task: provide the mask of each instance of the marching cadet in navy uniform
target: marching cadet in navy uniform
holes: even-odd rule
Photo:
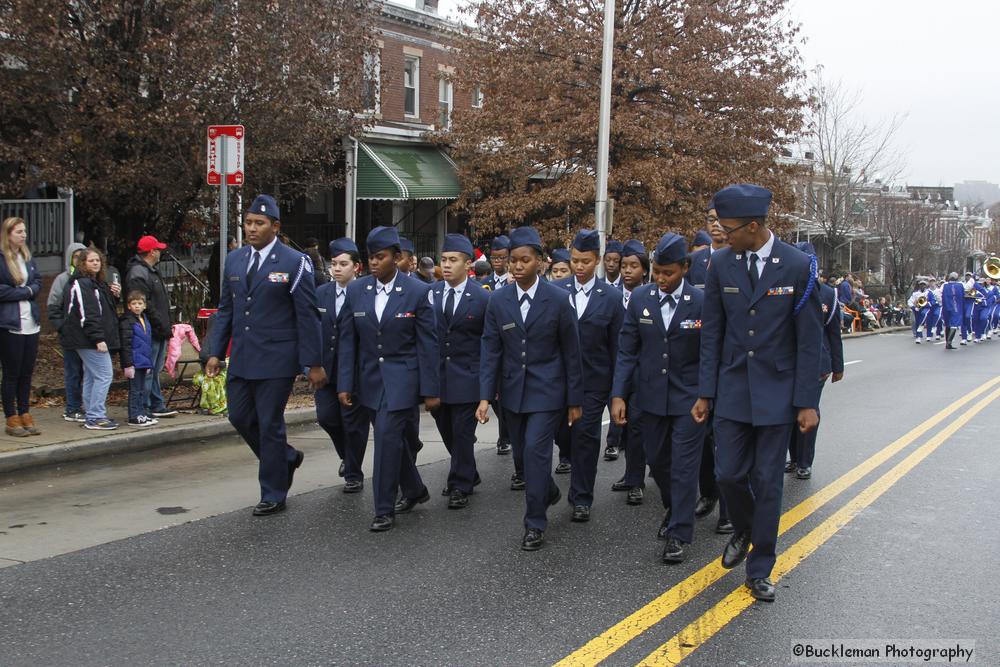
[[[367,237],[370,275],[353,282],[348,286],[346,306],[351,314],[352,326],[344,326],[339,353],[338,384],[339,399],[344,406],[353,406],[352,393],[356,394],[374,422],[374,471],[373,478],[375,514],[370,530],[378,532],[392,529],[395,515],[410,512],[418,503],[429,501],[429,493],[415,466],[415,443],[406,434],[417,429],[412,420],[420,418],[415,409],[422,400],[427,410],[433,412],[439,407],[439,353],[435,317],[428,295],[430,286],[416,279],[405,276],[397,268],[400,252],[399,237],[395,228],[379,226],[372,230]],[[355,359],[359,368],[358,384],[354,372]],[[396,502],[397,490],[401,490],[402,498]]]
[[[947,276],[947,281],[942,288],[942,318],[945,323],[945,350],[952,350],[956,349],[953,343],[956,335],[963,325],[964,291],[963,285],[959,282],[957,272],[952,272]]]
[[[700,230],[695,234],[690,247],[690,251],[692,255],[712,245],[712,238],[708,232],[704,230]]]
[[[700,494],[695,510],[695,516],[700,519],[712,513],[718,502],[719,508],[719,516],[716,526],[716,534],[731,534],[733,529],[715,477],[715,442],[710,417],[706,432],[699,476],[699,488]],[[714,253],[728,246],[726,236],[718,222],[718,217],[714,207],[714,202],[710,202],[706,214],[706,228],[698,234],[704,233],[709,236],[709,246],[691,254],[691,264],[686,278],[695,288],[704,289],[708,270]]]
[[[494,238],[491,243],[489,258],[492,272],[487,278],[487,284],[492,294],[510,283],[509,266],[510,242],[508,236],[501,234]],[[507,424],[500,403],[494,400],[491,404],[497,417],[498,427],[497,455],[509,455],[512,450]],[[523,482],[520,488],[523,489]]]
[[[442,247],[441,266],[444,280],[434,284],[429,295],[436,315],[440,354],[440,406],[433,415],[445,446],[452,458],[446,489],[449,509],[466,508],[478,478],[474,453],[477,422],[475,412],[478,404],[480,347],[486,309],[490,299],[490,292],[467,276],[474,252],[470,239],[460,234],[447,234]]]
[[[560,421],[566,419],[570,427],[580,418],[583,401],[582,361],[575,313],[564,290],[538,278],[537,271],[543,252],[538,232],[529,226],[513,229],[510,235],[510,268],[516,282],[494,293],[488,306],[480,353],[480,401],[476,415],[481,424],[488,420],[489,401],[499,394],[515,451],[515,462],[521,460],[523,478],[526,489],[525,531],[520,548],[531,551],[541,548],[547,524],[546,509],[560,500],[561,494],[552,477],[552,440]]]
[[[840,382],[844,375],[844,362],[839,303],[836,292],[833,288],[820,281],[817,276],[814,288],[819,291],[822,313],[823,335],[821,339],[821,356],[819,382],[820,398],[827,379],[832,377],[832,383]],[[797,479],[810,479],[818,431],[818,427],[805,433],[794,428],[791,435],[789,446],[790,459],[786,464],[785,473],[795,472]],[[795,248],[813,258],[817,255],[813,244],[806,242],[794,243]],[[816,414],[821,415],[818,408]]]
[[[400,256],[396,263],[399,271],[408,277],[414,272],[416,267],[415,247],[411,239],[400,236]]]
[[[658,242],[652,264],[653,285],[637,289],[630,300],[622,333],[614,382],[611,416],[617,423],[626,423],[626,398],[633,389],[640,414],[630,414],[629,421],[640,419],[646,457],[652,474],[660,489],[665,514],[656,536],[666,541],[662,556],[664,563],[680,563],[686,558],[684,545],[692,543],[699,470],[706,425],[692,418],[691,410],[697,399],[703,293],[684,280],[689,263],[686,240],[677,234],[667,233]]]
[[[746,585],[755,598],[772,602],[775,588],[769,578],[773,567],[780,514],[785,455],[794,423],[804,433],[817,427],[819,361],[822,326],[818,292],[814,290],[811,259],[775,237],[765,224],[771,192],[757,185],[732,185],[717,193],[713,201],[731,247],[717,252],[709,268],[702,317],[699,398],[691,412],[697,422],[707,421],[713,400],[717,479],[736,531],[722,554],[722,566],[730,569],[742,562],[753,544],[747,564]]]
[[[322,362],[322,330],[316,303],[312,263],[309,257],[282,244],[277,237],[280,227],[280,211],[276,202],[270,195],[258,195],[244,218],[244,236],[248,245],[230,253],[226,258],[224,271],[225,279],[210,340],[206,376],[218,376],[228,345],[232,342],[226,385],[229,420],[258,458],[261,499],[252,512],[256,517],[284,511],[295,471],[301,464],[305,455],[287,443],[284,410],[296,376],[307,367],[310,386],[316,391],[328,381]]]
[[[574,277],[556,284],[567,290],[577,318],[584,377],[584,398],[581,417],[570,429],[571,483],[567,501],[573,506],[572,522],[589,522],[600,453],[603,413],[609,401],[615,361],[618,353],[618,340],[624,315],[621,292],[595,276],[600,256],[600,239],[597,230],[583,230],[576,234],[571,247],[571,261]]]
[[[344,493],[358,493],[364,489],[362,465],[366,450],[370,424],[368,411],[358,403],[348,406],[340,404],[336,384],[338,373],[338,348],[344,326],[352,327],[352,313],[345,307],[347,287],[355,278],[361,267],[358,248],[352,239],[345,237],[330,242],[330,271],[334,280],[317,287],[317,303],[321,318],[323,334],[323,366],[332,383],[316,391],[315,398],[318,423],[330,437],[341,462],[340,476],[346,481],[342,489]]]
[[[615,240],[608,240],[606,246],[603,261],[605,272],[605,283],[620,289],[621,281],[621,272],[620,274],[623,246],[622,242]]]

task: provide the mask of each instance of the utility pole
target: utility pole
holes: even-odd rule
[[[613,57],[615,10],[615,0],[605,0],[600,97],[597,174],[595,210],[595,225],[599,234],[601,259],[604,254],[607,240],[608,200],[608,176],[611,94],[613,67]],[[603,260],[598,262],[598,275],[604,276]]]

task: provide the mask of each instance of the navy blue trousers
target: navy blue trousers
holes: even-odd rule
[[[558,425],[555,437],[555,442],[558,452],[559,463],[572,463],[572,458],[571,454],[572,446],[572,437],[571,430],[565,420]]]
[[[711,413],[706,426],[699,478],[699,489],[701,497],[716,498],[718,502],[720,520],[728,520],[728,513],[726,509],[725,501],[720,492],[716,481],[715,452],[716,447],[712,423],[713,419]]]
[[[611,421],[609,425],[606,437],[606,447],[617,447],[619,448],[624,428]]]
[[[645,482],[647,463],[643,442],[641,418],[642,412],[635,403],[633,394],[628,401],[627,416],[628,420],[622,434],[622,447],[625,457],[625,466],[624,481],[630,487],[645,487]]]
[[[544,531],[548,525],[546,513],[549,503],[558,491],[552,475],[553,437],[558,427],[559,421],[567,417],[567,410],[522,413],[504,411],[516,460],[521,459],[525,484],[526,510],[524,520],[525,527]]]
[[[390,412],[383,392],[379,410],[368,410],[374,425],[374,454],[373,491],[376,516],[393,516],[395,503],[397,499],[397,490],[401,491],[403,497],[413,499],[421,496],[426,489],[417,470],[415,462],[415,449],[416,441],[407,437],[407,433],[413,433],[416,427],[412,423],[416,413],[412,407]]]
[[[571,438],[570,459],[572,466],[570,488],[568,498],[571,505],[593,505],[594,490],[601,447],[602,420],[608,400],[608,392],[585,392],[581,418],[569,429]]]
[[[229,376],[226,385],[229,420],[247,443],[259,461],[259,481],[261,489],[261,502],[283,502],[286,498],[289,486],[288,475],[288,464],[296,459],[298,452],[287,443],[284,412],[294,381],[293,377],[252,380]]]
[[[318,423],[329,436],[339,457],[344,464],[343,478],[347,481],[363,481],[364,477],[362,466],[367,447],[370,425],[369,411],[354,398],[354,405],[346,407],[339,402],[335,386],[327,385],[315,392],[315,400]]]
[[[746,572],[749,578],[762,578],[770,576],[776,557],[776,543],[781,511],[785,456],[793,424],[761,426],[729,420],[716,415],[714,422],[716,445],[716,464],[720,489],[727,503],[728,512],[737,532],[751,531],[752,549],[747,559]]]
[[[468,494],[472,493],[477,471],[474,450],[477,422],[475,416],[477,403],[446,404],[442,403],[439,409],[432,414],[445,446],[451,457],[451,462],[448,478],[448,487]]]
[[[668,535],[690,544],[693,539],[694,511],[698,495],[698,480],[706,425],[696,423],[690,414],[678,416],[662,416],[643,411],[641,419],[645,455],[650,471],[660,490],[663,507],[671,509],[671,516],[668,526]]]
[[[807,433],[803,434],[796,426],[791,431],[789,443],[789,450],[790,460],[796,464],[798,468],[807,468],[812,466],[814,459],[816,443],[817,439],[818,427]],[[820,381],[819,386],[820,398],[825,385],[825,381]],[[819,416],[820,412],[817,408],[817,413]]]

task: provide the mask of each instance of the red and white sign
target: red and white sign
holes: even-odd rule
[[[212,125],[208,127],[207,142],[207,184],[212,185],[220,185],[222,176],[222,156],[223,144],[226,149],[226,184],[240,186],[244,183],[245,176],[244,169],[244,147],[245,129],[243,125]]]

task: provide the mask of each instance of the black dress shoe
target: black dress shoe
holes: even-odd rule
[[[275,514],[284,511],[286,508],[286,503],[283,501],[279,502],[267,501],[262,501],[255,506],[253,510],[253,516],[266,516]]]
[[[448,509],[461,509],[467,507],[469,503],[469,499],[468,495],[457,489],[451,492],[448,503]]]
[[[803,468],[798,468],[796,472],[796,477],[802,480],[811,479],[811,467],[805,467]]]
[[[473,487],[481,485],[482,480],[478,472],[477,472],[474,479],[473,483]]]
[[[745,559],[751,545],[751,535],[750,531],[746,531],[739,533],[734,533],[727,544],[722,555],[721,563],[724,568],[731,569],[735,567]]]
[[[663,519],[658,529],[657,534],[657,540],[667,540],[667,529],[670,521],[671,515],[671,509],[667,508]]]
[[[557,504],[561,500],[562,496],[561,491],[557,486],[555,492],[550,498],[548,504],[549,506],[553,506]]]
[[[614,446],[609,446],[605,449],[604,456],[604,461],[616,461],[619,457],[619,448]]]
[[[775,600],[775,589],[774,585],[769,578],[746,578],[745,585],[749,590],[750,594],[756,599],[761,601],[772,602]]]
[[[390,530],[393,526],[394,520],[393,516],[381,515],[374,518],[370,526],[370,531],[375,532],[382,532]]]
[[[291,489],[295,471],[301,466],[304,459],[304,452],[298,450],[294,459],[288,463],[288,488]]]
[[[345,473],[345,463],[342,461],[339,466],[338,476],[343,477]]]
[[[510,489],[516,491],[526,490],[526,484],[522,476],[515,473],[511,478],[511,482]]]
[[[451,492],[451,487],[446,485],[442,490],[441,495],[446,497],[450,496]]]
[[[727,519],[720,518],[717,523],[715,530],[716,534],[733,534],[735,531],[734,527],[731,521]]]
[[[629,490],[626,499],[627,505],[642,505],[644,498],[644,491],[642,487],[634,487]]]
[[[571,520],[574,522],[589,522],[591,509],[589,506],[579,505],[574,505]]]
[[[784,472],[787,473],[791,473],[795,472],[796,468],[796,464],[792,461],[787,461],[785,465]]]
[[[416,505],[427,502],[430,498],[430,494],[426,487],[425,487],[421,496],[414,498],[402,498],[394,505],[394,510],[397,514],[410,512]]]
[[[572,468],[569,462],[560,461],[555,468],[555,474],[566,474],[570,473]]]
[[[696,518],[702,518],[710,514],[714,509],[717,503],[717,498],[702,496],[697,501],[694,514]]]
[[[624,478],[619,479],[619,480],[612,484],[611,490],[614,492],[627,491],[633,487],[626,483]]]
[[[348,494],[358,493],[362,491],[364,487],[363,481],[352,480],[350,481],[346,481],[342,489],[343,493]]]
[[[671,564],[680,563],[685,560],[686,554],[683,543],[675,537],[669,537],[666,542],[662,555],[662,562]]]
[[[511,453],[512,447],[510,443],[497,443],[497,455],[508,455]]]
[[[543,531],[531,528],[526,530],[522,539],[521,548],[526,551],[534,551],[540,549],[544,540],[544,535]]]

